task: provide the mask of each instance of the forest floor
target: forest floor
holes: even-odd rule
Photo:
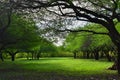
[[[117,71],[111,70],[106,69],[109,67],[113,64],[112,62],[108,62],[104,60],[97,61],[92,59],[75,59],[66,57],[62,58],[58,57],[54,57],[56,58],[42,58],[39,60],[35,60],[17,59],[16,61],[12,62],[8,60],[4,61],[5,62],[0,62],[0,80],[120,80],[120,75],[117,74]]]

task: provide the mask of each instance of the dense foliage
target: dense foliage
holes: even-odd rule
[[[113,57],[113,55],[112,54],[114,53],[115,53],[116,50],[116,46],[114,45],[109,37],[110,36],[104,35],[97,35],[92,33],[86,32],[82,32],[77,33],[70,33],[66,39],[65,44],[65,48],[69,51],[73,52],[73,54],[76,50],[76,53],[80,52],[84,53],[83,54],[83,58],[84,57],[90,58],[90,54],[92,58],[99,59],[95,57],[98,56],[99,56],[99,54],[102,56],[106,55],[105,56],[109,59],[107,60],[112,61],[108,58],[110,57],[108,56]],[[85,25],[85,27],[81,27],[81,29],[88,30],[90,30],[98,32],[106,32],[108,31],[104,28],[100,26],[102,25],[92,24],[89,24]],[[114,57],[116,55],[116,54],[114,54]],[[113,53],[111,54],[110,52],[111,52]],[[78,53],[80,54],[82,53]]]

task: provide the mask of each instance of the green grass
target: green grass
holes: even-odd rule
[[[81,59],[65,58],[61,58],[57,57],[55,58],[42,58],[39,60],[30,60],[22,59],[18,59],[14,62],[9,61],[1,62],[0,63],[0,80],[8,80],[15,77],[16,78],[15,80],[17,79],[16,77],[25,76],[26,76],[26,80],[28,75],[28,77],[30,77],[32,73],[32,77],[33,75],[34,77],[34,79],[27,79],[30,80],[49,80],[50,75],[59,76],[59,75],[68,76],[98,76],[115,75],[116,77],[117,73],[118,72],[111,70],[106,69],[111,66],[114,63],[105,61],[104,60],[98,61],[91,59]],[[35,78],[42,77],[44,76],[41,76],[43,75],[46,75],[47,74],[48,75],[47,78],[49,79],[35,79]],[[7,78],[4,77],[7,76]],[[59,79],[62,80],[64,79]],[[20,80],[22,80],[21,78]],[[43,74],[41,75],[40,74],[41,74]]]

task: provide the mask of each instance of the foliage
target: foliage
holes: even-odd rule
[[[34,22],[29,20],[27,20],[21,16],[19,16],[15,14],[12,15],[12,20],[10,26],[6,31],[5,35],[6,37],[4,39],[4,44],[11,43],[10,45],[6,46],[7,47],[13,47],[17,49],[18,48],[23,48],[24,46],[24,48],[38,45],[38,42],[40,39],[37,29],[37,27],[36,27]]]
[[[71,52],[75,50],[79,50],[80,48],[80,46],[83,42],[84,35],[83,37],[81,32],[81,34],[73,33],[75,34],[70,33],[66,39],[65,44],[65,46],[66,50],[71,51]]]
[[[21,15],[13,14],[11,16],[11,21],[10,25],[6,30],[4,33],[4,37],[2,43],[3,45],[4,43],[4,49],[1,51],[4,53],[8,53],[12,56],[10,57],[14,57],[11,59],[14,59],[16,54],[20,52],[24,52],[24,51],[32,49],[34,47],[39,45],[41,39],[40,34],[38,31],[37,25],[36,27],[34,21],[26,19],[22,16]]]
[[[80,20],[94,23],[99,24],[106,28],[109,31],[106,33],[98,33],[100,34],[105,34],[109,36],[114,44],[115,46],[116,44],[117,50],[117,57],[118,55],[117,59],[118,61],[117,67],[119,75],[120,73],[120,63],[119,65],[120,61],[120,35],[118,31],[116,30],[114,22],[115,18],[119,23],[120,21],[120,4],[119,6],[120,0],[96,0],[98,1],[94,0],[50,0],[46,1],[36,0],[29,0],[31,1],[27,0],[28,1],[24,0],[18,1],[20,0],[16,0],[14,1],[13,1],[17,8],[24,10],[22,9],[24,9],[32,11],[43,8],[45,8],[47,11],[52,12],[60,16],[65,16],[75,18],[78,20]],[[95,34],[99,34],[97,33],[92,31]],[[66,31],[66,28],[65,30],[62,31]],[[72,31],[70,30],[68,30],[67,28],[68,31]],[[90,31],[88,30],[87,30],[88,32]],[[19,2],[19,6],[18,4]]]
[[[77,50],[80,51],[89,51],[93,50],[97,48],[103,48],[100,50],[104,50],[105,49],[101,46],[103,46],[107,47],[108,50],[108,48],[110,49],[114,48],[115,45],[114,45],[109,37],[110,36],[104,35],[98,35],[91,33],[87,32],[84,32],[80,33],[70,33],[66,39],[65,44],[67,49],[71,51]],[[107,32],[107,30],[103,27],[101,25],[93,24],[87,24],[85,27],[79,28],[85,30],[90,30],[98,32]]]

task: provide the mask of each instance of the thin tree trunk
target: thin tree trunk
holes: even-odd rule
[[[89,54],[91,53],[87,52],[87,59],[89,59]]]
[[[97,51],[95,51],[94,56],[95,56],[95,60],[99,60],[99,52]]]
[[[1,51],[0,53],[0,58],[3,62],[4,61]]]
[[[108,54],[106,54],[106,56],[109,62],[113,61],[111,60],[111,56]]]
[[[34,58],[33,52],[32,51],[32,61]]]
[[[40,55],[40,53],[37,53],[37,58],[39,61]]]
[[[29,60],[29,53],[27,53],[27,60]]]
[[[74,59],[78,58],[77,57],[77,53],[75,52],[73,52],[74,56]]]
[[[83,52],[83,58],[86,58],[86,54],[87,53]]]

